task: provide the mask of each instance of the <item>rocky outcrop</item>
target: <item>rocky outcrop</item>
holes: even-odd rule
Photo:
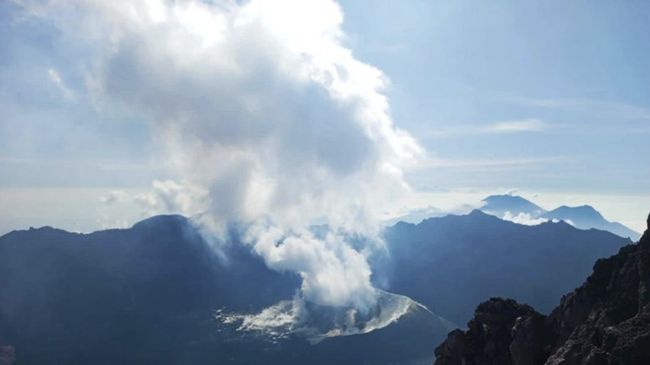
[[[493,298],[479,305],[466,331],[457,330],[450,333],[447,339],[436,350],[435,365],[543,365],[563,365],[650,364],[650,229],[645,232],[638,244],[624,247],[614,256],[596,261],[592,274],[582,286],[562,298],[560,305],[547,316],[539,314],[530,307],[509,299]],[[650,216],[647,223],[650,228]]]
[[[512,364],[511,357],[517,358],[520,364],[534,363],[545,355],[542,343],[548,342],[546,338],[542,338],[544,331],[544,316],[538,313],[529,306],[518,303],[511,299],[491,298],[490,300],[479,305],[475,313],[475,317],[468,324],[467,332],[456,330],[450,333],[447,340],[441,346],[436,349],[437,364]]]

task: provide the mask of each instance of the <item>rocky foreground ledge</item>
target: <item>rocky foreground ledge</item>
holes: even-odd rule
[[[553,365],[650,364],[650,215],[648,221],[648,227],[638,244],[622,247],[617,255],[596,261],[592,274],[583,285],[562,298],[560,305],[547,316],[540,314],[529,306],[510,299],[493,298],[479,305],[466,331],[456,330],[449,333],[448,337],[435,351],[435,365],[535,365],[540,364]]]

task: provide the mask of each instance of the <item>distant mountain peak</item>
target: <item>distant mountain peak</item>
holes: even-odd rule
[[[636,241],[640,236],[638,233],[619,223],[609,221],[599,212],[593,207],[589,205],[582,205],[574,207],[563,205],[553,210],[546,213],[540,217],[552,220],[560,220],[569,222],[577,228],[584,229],[589,229],[593,228],[608,231],[623,237],[628,237]]]
[[[573,212],[581,214],[595,216],[593,217],[603,218],[602,214],[596,210],[593,206],[589,205],[583,205],[572,207],[563,205],[547,213],[556,213]]]
[[[523,202],[533,204],[530,201],[520,196],[511,194],[495,194],[489,196],[482,200],[487,202],[494,201],[502,200]]]
[[[133,224],[132,228],[137,228],[150,227],[171,224],[186,224],[189,220],[188,218],[182,215],[176,214],[168,214],[166,215],[158,215],[147,218]]]
[[[596,229],[608,231],[622,237],[627,237],[635,240],[639,239],[640,234],[627,227],[620,223],[608,221],[601,213],[592,206],[587,204],[577,206],[573,206],[562,205],[548,212],[534,203],[520,196],[509,194],[503,195],[491,195],[482,200],[484,204],[480,209],[484,212],[515,223],[532,225],[541,223],[545,220],[554,221],[558,220],[566,222],[580,229]]]
[[[479,209],[474,209],[467,215],[474,216],[486,216],[487,214]]]
[[[481,201],[485,204],[480,208],[483,212],[501,217],[508,213],[512,215],[526,214],[534,218],[544,214],[546,210],[532,202],[520,196],[507,194],[509,195],[492,195],[487,197]]]

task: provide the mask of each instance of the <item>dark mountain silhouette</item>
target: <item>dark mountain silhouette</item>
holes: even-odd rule
[[[48,227],[11,232],[0,239],[0,361],[16,364],[104,364],[127,363],[162,364],[306,364],[430,364],[435,346],[453,326],[417,303],[388,293],[382,294],[389,302],[396,298],[408,304],[406,314],[388,326],[363,334],[332,337],[314,341],[300,333],[286,333],[279,338],[258,332],[239,330],[240,321],[222,321],[216,313],[256,313],[283,300],[291,299],[301,282],[296,275],[272,271],[240,241],[236,227],[229,230],[227,243],[206,242],[191,221],[181,216],[158,216],[141,222],[128,229],[115,229],[86,234],[72,233]],[[548,223],[533,227],[517,225],[474,210],[470,215],[429,219],[417,225],[400,223],[386,230],[390,255],[388,262],[376,263],[377,274],[386,274],[391,291],[410,296],[459,324],[471,317],[471,306],[482,298],[493,295],[507,295],[550,309],[558,300],[565,287],[578,284],[595,258],[613,253],[621,246],[630,242],[607,232],[579,230],[565,223]],[[319,323],[343,316],[334,309],[320,308],[313,319]]]
[[[614,256],[598,260],[593,267],[593,272],[581,286],[562,298],[561,304],[547,316],[538,313],[529,306],[520,304],[510,299],[493,298],[479,305],[466,331],[456,330],[449,334],[447,340],[436,349],[436,365],[486,364],[495,365],[522,365],[635,364],[650,364],[650,230],[647,230],[638,244],[625,246]],[[650,217],[647,223],[650,229]]]
[[[304,336],[289,333],[283,338],[268,337],[264,333],[239,331],[236,323],[219,321],[217,310],[240,313],[256,313],[282,300],[291,299],[301,282],[296,275],[272,271],[244,245],[237,242],[237,230],[232,228],[228,245],[206,242],[188,219],[180,216],[158,216],[141,222],[128,229],[115,229],[86,234],[76,234],[48,227],[12,232],[0,238],[0,363],[29,364],[208,364],[352,364],[429,363],[435,346],[430,337],[442,339],[450,329],[441,319],[408,298],[400,298],[408,304],[406,314],[388,326],[365,334],[327,338],[312,346]]]
[[[505,194],[507,195],[492,195],[487,197],[482,201],[484,204],[480,209],[486,213],[502,217],[508,212],[513,215],[526,214],[530,215],[532,217],[538,217],[547,212],[543,208],[520,196]]]
[[[595,229],[607,231],[628,239],[639,240],[640,234],[618,222],[611,222],[606,219],[597,210],[590,206],[586,205],[575,207],[562,206],[550,211],[547,211],[530,201],[522,197],[514,195],[492,195],[483,200],[484,205],[479,209],[484,212],[504,219],[508,214],[512,217],[524,214],[533,219],[538,218],[543,218],[549,220],[562,220],[568,222],[577,228],[582,229]]]
[[[634,240],[639,240],[640,234],[619,223],[606,220],[601,214],[592,207],[587,204],[582,206],[574,207],[562,206],[546,213],[541,216],[542,218],[563,220],[569,222],[576,227],[582,229],[589,229],[594,228],[608,231],[623,237],[628,237]]]
[[[390,291],[408,296],[425,305],[434,312],[458,324],[466,323],[472,315],[475,303],[492,296],[504,296],[527,302],[548,313],[559,301],[562,295],[581,283],[591,270],[592,264],[597,258],[609,256],[631,241],[605,231],[591,230],[579,230],[564,222],[553,223],[549,222],[535,226],[518,225],[476,210],[467,215],[430,218],[417,225],[401,223],[387,229],[385,234],[390,252],[390,261],[378,266],[377,273],[383,273]]]

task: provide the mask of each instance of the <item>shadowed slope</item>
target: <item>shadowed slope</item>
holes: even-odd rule
[[[157,216],[138,223],[128,229],[117,229],[84,234],[71,233],[49,227],[11,232],[0,239],[0,361],[16,359],[15,364],[251,364],[377,364],[404,363],[425,364],[429,362],[435,347],[431,337],[442,340],[449,329],[441,319],[408,298],[385,293],[386,298],[397,298],[408,305],[399,318],[388,317],[379,330],[370,316],[364,328],[369,333],[347,336],[331,336],[312,346],[304,334],[292,331],[280,340],[259,331],[243,331],[238,323],[225,323],[218,318],[218,310],[246,314],[256,313],[294,296],[301,281],[297,275],[269,270],[260,258],[252,254],[246,245],[238,243],[236,229],[230,235],[230,243],[220,243],[216,250],[200,235],[192,222],[181,216]],[[328,319],[345,319],[345,314],[330,308],[315,308],[307,323],[301,324],[307,327],[319,324],[326,328]]]
[[[613,254],[621,247],[632,242],[607,232],[595,230],[579,230],[563,222],[542,224],[535,226],[518,225],[476,210],[468,215],[428,219],[417,225],[400,223],[388,229],[386,235],[390,252],[390,261],[381,267],[385,267],[389,290],[409,297],[428,306],[431,310],[456,323],[466,323],[471,316],[476,303],[493,296],[505,296],[530,303],[541,311],[548,312],[558,303],[562,295],[581,283],[591,270],[593,262],[598,258]]]
[[[646,231],[638,244],[623,247],[616,255],[596,261],[592,273],[580,287],[562,298],[560,305],[547,316],[540,315],[531,308],[511,300],[493,298],[478,307],[465,332],[458,330],[451,332],[446,340],[436,350],[436,365],[486,364],[497,365],[519,365],[646,364],[650,362],[650,232]]]

